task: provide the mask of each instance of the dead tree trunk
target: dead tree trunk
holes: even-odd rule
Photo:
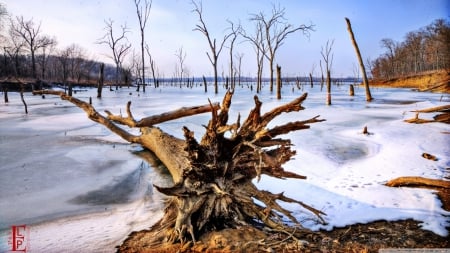
[[[208,86],[207,81],[205,77],[206,76],[203,76],[203,80],[204,88],[205,93],[207,93],[207,84]]]
[[[354,88],[353,84],[350,84],[349,89],[349,94],[350,96],[354,96]]]
[[[3,88],[4,96],[4,102],[7,103],[9,102],[8,95],[8,88],[6,87]]]
[[[330,70],[327,70],[326,85],[327,83],[327,90],[326,105],[331,105],[331,81]]]
[[[412,123],[420,124],[424,123],[439,122],[450,124],[450,105],[444,105],[442,106],[434,107],[426,109],[419,110],[413,111],[417,113],[416,114],[415,117],[410,119],[404,120],[405,122]],[[419,117],[419,113],[431,113],[434,112],[438,112],[441,114],[434,115],[433,120],[421,119]]]
[[[104,63],[101,63],[100,67],[99,78],[97,92],[97,98],[101,98],[102,97],[102,93],[104,81]]]
[[[62,92],[40,91],[33,94],[55,94],[83,109],[90,119],[103,125],[129,142],[138,143],[151,150],[166,166],[174,179],[174,186],[166,188],[155,186],[157,190],[169,196],[164,217],[147,232],[151,235],[144,241],[148,248],[156,244],[195,241],[205,232],[227,228],[235,228],[244,224],[254,225],[287,232],[293,236],[302,234],[304,230],[291,212],[280,205],[279,201],[296,203],[316,215],[320,221],[324,222],[323,217],[324,213],[301,202],[283,195],[257,189],[252,180],[264,174],[272,177],[306,179],[306,177],[283,169],[281,165],[290,160],[295,154],[290,140],[276,137],[290,132],[310,128],[309,124],[324,121],[317,116],[307,120],[292,122],[271,128],[266,128],[272,120],[281,114],[303,110],[302,103],[306,98],[307,93],[289,103],[278,107],[264,114],[260,114],[262,105],[257,96],[254,97],[255,106],[250,112],[246,120],[241,124],[239,115],[235,123],[227,124],[233,92],[227,92],[221,106],[211,103],[205,106],[196,106],[145,118],[140,120],[135,120],[130,110],[131,102],[127,102],[126,117],[106,112],[108,116],[103,116],[87,103],[76,98],[68,96]],[[168,120],[208,111],[212,112],[212,117],[206,127],[206,132],[200,141],[195,140],[193,132],[183,126],[185,140],[178,139],[165,133],[153,125]],[[129,133],[121,128],[117,124],[141,128],[141,135],[137,136]],[[293,227],[286,225],[286,218],[298,226]],[[231,131],[230,135],[224,134]]]
[[[350,37],[351,40],[357,56],[361,70],[363,79],[363,83],[365,88],[366,96],[366,101],[370,101],[373,99],[370,92],[369,83],[366,73],[365,67],[361,56],[360,51],[354,36],[351,26],[350,20],[347,18],[345,18],[347,25],[347,29],[349,33]]]
[[[277,84],[276,82],[277,88],[277,99],[281,99],[281,68],[278,64],[276,67],[277,71]]]

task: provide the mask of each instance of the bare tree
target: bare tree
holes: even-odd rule
[[[70,82],[68,84],[69,70],[69,59],[72,53],[71,52],[71,48],[70,46],[61,51],[58,58],[60,63],[60,68],[59,72],[60,74],[60,78],[65,88],[67,84],[68,86],[68,96],[72,96],[72,86]]]
[[[226,34],[220,43],[220,45],[216,45],[216,39],[212,38],[207,28],[203,18],[202,4],[200,0],[199,4],[192,0],[191,2],[194,6],[193,12],[197,13],[199,18],[199,23],[193,31],[198,31],[202,33],[206,38],[210,47],[211,53],[212,54],[206,53],[213,67],[214,73],[214,80],[215,94],[219,93],[218,92],[218,72],[217,70],[218,58],[222,50],[224,45],[227,40],[232,34]]]
[[[365,86],[366,97],[366,101],[370,101],[373,99],[370,92],[369,83],[366,73],[365,67],[360,53],[359,48],[355,39],[351,26],[350,20],[347,18],[345,18],[347,25],[347,29],[348,31],[357,56],[362,74],[364,86]]]
[[[104,28],[106,32],[104,36],[99,39],[98,43],[107,45],[111,48],[112,52],[112,57],[111,57],[114,61],[116,65],[116,85],[118,85],[120,78],[120,74],[119,70],[121,69],[123,61],[125,57],[128,53],[130,48],[131,48],[131,44],[127,42],[126,33],[129,31],[126,25],[121,25],[121,31],[119,35],[115,35],[113,31],[113,21],[110,19],[109,21],[105,21],[106,26]]]
[[[141,0],[134,0],[135,5],[139,23],[141,38],[141,59],[142,75],[141,75],[143,87],[143,92],[145,92],[145,84],[146,86],[145,77],[145,58],[144,60],[145,52],[144,48],[145,40],[145,35],[144,33],[145,29],[150,13],[152,2],[152,0],[145,0],[141,5]],[[139,91],[139,83],[138,86],[137,91]]]
[[[315,71],[316,65],[314,62],[311,69],[311,72],[309,74],[310,80],[310,84],[312,88],[313,86],[313,75]]]
[[[131,55],[129,60],[131,65],[130,67],[132,75],[132,76],[136,77],[136,83],[140,84],[141,75],[140,77],[141,69],[141,65],[140,56],[138,55],[134,49]]]
[[[54,47],[56,46],[57,42],[55,38],[51,38],[49,39],[49,43],[47,46],[43,47],[42,48],[41,53],[39,57],[40,59],[41,75],[40,79],[44,79],[46,78],[45,74],[46,72],[46,68],[48,60],[49,52],[53,51]]]
[[[45,47],[55,42],[48,37],[41,34],[41,24],[36,25],[32,19],[27,21],[21,16],[11,20],[11,28],[12,32],[16,34],[18,38],[22,39],[27,47],[31,55],[32,67],[32,77],[37,78],[36,66],[36,62],[35,55],[37,50],[43,47]]]
[[[264,58],[267,52],[267,46],[264,39],[263,31],[263,27],[261,22],[256,22],[255,29],[255,33],[252,35],[248,35],[245,31],[241,31],[242,36],[252,43],[253,48],[255,52],[257,63],[257,81],[256,86],[257,92],[258,94],[261,90],[262,86],[262,75],[264,64]]]
[[[76,81],[78,83],[80,82],[83,75],[84,70],[82,65],[84,61],[85,57],[85,53],[83,49],[78,45],[77,44],[73,44],[68,47],[69,59],[68,65],[69,69],[70,76],[72,80],[72,81]]]
[[[242,73],[241,75],[242,71],[241,73],[242,67],[242,61],[244,54],[242,53],[238,53],[234,56],[237,58],[238,62],[238,66],[236,67],[235,68],[235,72],[237,75],[237,79],[239,87],[241,84],[241,79]],[[235,88],[233,87],[232,87],[233,89]]]
[[[330,73],[333,60],[333,54],[331,54],[331,58],[330,59],[330,55],[334,43],[333,39],[330,44],[329,39],[326,44],[325,48],[321,47],[321,54],[323,59],[325,63],[326,76],[327,94],[326,103],[327,105],[331,105],[331,80]]]
[[[186,54],[183,50],[183,47],[181,47],[176,51],[175,55],[177,58],[179,65],[176,65],[176,75],[178,76],[180,84],[180,88],[182,84],[184,76],[185,68],[184,63],[186,58]]]
[[[149,61],[152,74],[153,82],[155,88],[157,88],[159,83],[156,77],[156,65],[151,53],[148,45],[146,45],[146,51],[149,58]]]
[[[241,32],[242,28],[240,24],[239,24],[236,26],[233,22],[229,21],[228,21],[230,24],[230,31],[231,29],[230,36],[229,56],[230,58],[230,65],[229,69],[230,73],[229,72],[231,83],[231,87],[234,88],[235,86],[236,79],[235,76],[235,69],[233,60],[234,55],[233,54],[234,45],[238,37]]]
[[[284,41],[288,35],[297,31],[303,31],[304,35],[309,35],[309,32],[313,30],[313,25],[304,25],[294,26],[286,22],[285,13],[285,9],[283,8],[273,6],[271,17],[267,17],[262,11],[258,14],[252,14],[250,20],[262,25],[262,30],[264,39],[268,49],[265,56],[269,62],[270,72],[270,91],[273,92],[274,74],[274,63],[277,50],[283,45]]]
[[[12,66],[14,76],[17,77],[20,75],[20,63],[19,58],[21,53],[24,49],[25,45],[24,41],[20,39],[19,35],[15,33],[13,29],[10,29],[9,33],[9,37],[6,44],[3,49],[10,59],[9,63],[10,62],[13,63],[13,68]]]

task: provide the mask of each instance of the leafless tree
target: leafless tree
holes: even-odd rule
[[[311,69],[311,72],[309,74],[310,80],[310,84],[312,88],[313,86],[313,76],[315,71],[316,65],[314,62]]]
[[[78,45],[77,44],[73,44],[68,47],[69,59],[69,71],[72,81],[77,81],[75,82],[79,83],[83,75],[84,70],[82,65],[84,61],[85,57],[85,53],[83,49]]]
[[[157,76],[156,71],[156,64],[154,60],[150,51],[150,49],[148,45],[146,45],[146,51],[149,58],[150,68],[152,73],[153,83],[155,88],[157,88],[158,84]]]
[[[23,40],[29,51],[31,55],[32,67],[32,77],[37,79],[36,64],[36,59],[35,55],[38,49],[45,47],[52,44],[53,40],[47,36],[41,34],[41,24],[36,25],[33,20],[24,20],[23,16],[19,17],[18,16],[14,19],[11,19],[11,29],[14,34],[19,38]]]
[[[302,31],[305,35],[309,35],[309,32],[313,30],[313,25],[304,25],[294,26],[286,22],[285,13],[285,8],[276,7],[275,4],[272,9],[271,17],[266,16],[262,11],[258,14],[251,14],[250,20],[261,24],[262,28],[263,37],[267,46],[267,51],[265,54],[265,56],[269,62],[270,72],[270,91],[273,92],[274,74],[274,64],[275,58],[277,51],[283,44],[288,35],[297,31]],[[259,47],[263,47],[260,44]]]
[[[322,63],[322,62],[320,59],[319,63],[321,71],[321,91],[323,90],[324,78]]]
[[[244,54],[242,53],[238,53],[234,55],[236,57],[238,61],[238,65],[235,67],[235,71],[234,71],[237,75],[237,79],[239,87],[241,84],[241,79],[242,73],[241,75],[242,65],[242,61]],[[234,89],[234,85],[232,88]]]
[[[334,40],[330,41],[328,40],[326,44],[325,48],[321,47],[321,54],[323,59],[325,63],[326,78],[327,92],[327,96],[326,103],[327,105],[331,105],[331,78],[330,73],[334,56],[333,54],[331,54],[331,53],[334,42]],[[331,57],[330,59],[330,53]]]
[[[60,75],[60,79],[64,86],[68,85],[68,96],[72,96],[72,86],[70,82],[68,84],[69,73],[70,75],[69,68],[69,59],[71,55],[71,50],[70,46],[60,51],[58,59],[59,59],[60,65],[60,69],[59,71]]]
[[[14,63],[12,68],[13,70],[14,76],[17,77],[20,75],[20,64],[19,57],[25,46],[25,42],[19,38],[17,34],[11,29],[10,30],[8,34],[7,44],[5,44],[3,48],[5,53],[10,58],[9,62]]]
[[[231,87],[233,88],[235,87],[236,77],[234,64],[233,57],[234,57],[233,53],[234,45],[238,37],[241,32],[242,28],[240,24],[236,25],[233,22],[229,21],[230,25],[230,44],[229,49],[230,65],[229,69],[230,73],[229,72],[231,83]]]
[[[185,69],[184,63],[186,58],[186,54],[183,50],[183,47],[181,47],[176,51],[175,56],[177,57],[178,63],[180,65],[176,65],[176,76],[178,76],[180,84],[180,88],[181,86],[183,81]]]
[[[136,83],[138,83],[138,84],[142,81],[138,80],[141,79],[141,74],[140,76],[141,70],[141,60],[139,59],[140,57],[133,48],[133,51],[131,55],[129,60],[130,64],[130,68],[131,70],[132,76],[137,77]]]
[[[45,79],[46,78],[45,73],[46,75],[46,70],[48,59],[48,57],[51,51],[53,51],[55,46],[56,46],[57,42],[55,38],[50,38],[49,40],[49,44],[46,46],[41,48],[41,53],[39,56],[40,60],[39,62],[41,70],[41,79]]]
[[[134,1],[136,8],[137,15],[139,23],[141,39],[141,62],[142,72],[140,76],[141,76],[143,84],[143,92],[145,92],[145,88],[146,84],[145,80],[145,52],[144,48],[145,40],[145,32],[144,34],[145,29],[150,13],[152,2],[152,0],[146,0],[142,3],[141,4],[141,0],[134,0]],[[138,92],[139,90],[139,84],[137,90]]]
[[[199,18],[199,22],[194,29],[194,31],[198,31],[202,33],[206,38],[210,47],[211,53],[206,52],[207,55],[213,67],[214,73],[214,80],[215,94],[219,93],[218,92],[218,70],[217,72],[218,59],[221,52],[225,43],[232,34],[226,34],[220,43],[220,45],[216,45],[216,39],[212,38],[207,28],[203,18],[203,13],[201,0],[198,4],[193,0],[191,2],[194,6],[193,12],[197,14]]]
[[[256,86],[257,92],[258,94],[261,90],[262,86],[262,75],[264,64],[264,58],[268,50],[267,45],[265,42],[263,30],[263,26],[261,22],[256,22],[255,29],[255,33],[252,35],[247,34],[243,29],[241,32],[242,36],[252,43],[253,48],[255,52],[257,63],[257,81]]]
[[[104,36],[98,40],[98,44],[105,44],[109,46],[112,51],[112,57],[110,57],[114,60],[116,67],[116,85],[120,84],[119,83],[120,77],[120,70],[122,66],[123,61],[125,57],[129,52],[130,47],[131,49],[131,44],[127,41],[126,34],[129,31],[126,25],[121,25],[121,30],[118,35],[115,35],[113,31],[113,21],[110,19],[109,21],[105,21],[106,26],[104,28],[106,32]],[[139,91],[139,85],[138,88]]]

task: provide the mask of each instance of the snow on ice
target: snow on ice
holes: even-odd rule
[[[148,165],[140,156],[145,152],[141,147],[127,143],[102,126],[90,121],[82,110],[55,96],[40,97],[26,94],[29,114],[25,116],[19,94],[10,92],[10,104],[0,104],[0,251],[9,250],[8,239],[11,225],[27,224],[30,231],[30,252],[70,252],[74,251],[111,252],[132,231],[148,228],[162,216],[164,197],[152,189],[152,184],[170,184],[170,178],[157,162]],[[373,102],[365,102],[363,88],[357,88],[355,97],[347,96],[348,86],[333,87],[331,106],[325,106],[325,94],[317,84],[314,88],[304,88],[310,94],[304,104],[306,110],[280,116],[272,124],[304,119],[319,115],[327,121],[311,125],[311,129],[290,133],[287,137],[291,139],[298,154],[284,166],[287,169],[309,177],[305,180],[279,180],[263,176],[257,187],[286,194],[325,212],[327,225],[315,223],[312,215],[295,204],[285,204],[306,227],[316,230],[381,220],[393,221],[412,218],[421,222],[423,228],[444,236],[448,235],[450,213],[442,209],[441,203],[432,190],[409,188],[390,188],[382,185],[389,180],[401,176],[418,176],[441,179],[450,164],[450,134],[450,126],[440,123],[420,125],[404,123],[404,119],[414,117],[413,110],[442,105],[450,100],[448,95],[415,92],[403,89],[372,89]],[[124,112],[127,101],[132,100],[132,111],[136,119],[188,106],[207,104],[209,98],[213,101],[221,102],[223,94],[204,93],[201,87],[191,89],[175,87],[148,88],[146,93],[136,93],[133,88],[110,92],[104,90],[102,100],[95,99],[95,89],[77,93],[73,96],[86,100],[93,96],[93,104],[100,113],[106,108],[114,113]],[[202,124],[207,124],[210,114],[203,114],[167,122],[159,125],[163,130],[180,138],[184,135],[181,129],[184,125],[194,131],[198,139],[203,133]],[[247,87],[236,89],[231,108],[230,121],[234,121],[239,113],[244,117],[253,106],[253,95]],[[265,90],[259,95],[264,112],[303,93],[286,85],[283,91],[283,100],[276,100],[274,95]],[[425,152],[435,155],[439,161],[431,161],[420,157]],[[361,134],[364,126],[368,127],[370,135]]]

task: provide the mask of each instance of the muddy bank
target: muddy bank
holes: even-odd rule
[[[429,71],[408,76],[381,80],[382,79],[374,80],[370,80],[370,86],[373,87],[402,88],[410,88],[415,89],[419,91],[426,91],[446,93],[450,93],[450,69],[447,70]]]
[[[324,231],[305,233],[304,238],[293,239],[290,235],[279,232],[265,233],[254,228],[245,226],[237,229],[226,229],[219,232],[212,232],[203,236],[195,245],[184,245],[180,244],[170,245],[145,245],[145,231],[135,232],[118,248],[118,252],[145,252],[149,253],[162,252],[256,252],[377,252],[381,249],[392,248],[450,248],[449,238],[440,236],[420,228],[419,222],[410,219],[402,221],[391,222],[385,221],[378,221],[366,224],[357,224],[335,229],[331,231]]]

